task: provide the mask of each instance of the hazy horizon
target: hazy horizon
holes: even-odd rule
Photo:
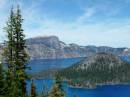
[[[68,44],[71,43],[76,43],[76,44],[85,46],[88,45],[102,46],[119,47],[128,47],[130,48],[130,13],[130,0],[111,0],[107,1],[103,0],[36,0],[4,0],[0,0],[0,41],[2,42],[5,38],[5,34],[3,30],[5,26],[9,16],[12,5],[13,5],[15,9],[18,4],[19,4],[22,12],[22,15],[24,20],[23,24],[23,28],[27,38],[35,37],[40,36],[48,36],[53,35],[59,37],[60,40]]]

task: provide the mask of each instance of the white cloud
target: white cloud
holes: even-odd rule
[[[95,45],[99,46],[102,45],[117,47],[130,47],[130,45],[128,45],[129,38],[130,34],[129,30],[130,26],[130,22],[126,22],[126,21],[130,21],[130,19],[127,19],[119,23],[119,20],[118,22],[116,21],[110,22],[112,21],[106,22],[102,22],[94,24],[88,24],[84,25],[79,23],[65,23],[59,22],[52,20],[53,21],[47,20],[39,24],[42,25],[42,26],[36,29],[29,29],[25,30],[29,33],[26,33],[28,37],[35,37],[36,35],[39,36],[50,35],[54,35],[58,36],[61,40],[67,43],[76,43],[82,45]],[[46,26],[46,27],[44,26],[45,24]]]
[[[19,2],[22,8],[23,16],[24,20],[25,18],[24,24],[24,28],[27,38],[32,37],[48,35],[54,35],[58,36],[61,40],[67,43],[76,43],[82,45],[98,45],[96,46],[104,45],[116,47],[122,47],[127,46],[125,47],[130,47],[130,44],[128,43],[130,40],[129,35],[130,37],[130,30],[129,32],[130,24],[130,19],[125,19],[123,18],[119,20],[120,19],[112,19],[110,18],[105,21],[100,21],[96,23],[90,24],[86,23],[85,25],[83,22],[95,16],[101,9],[98,9],[98,7],[93,7],[85,8],[84,12],[81,16],[80,14],[79,17],[76,21],[72,22],[67,22],[69,23],[64,22],[54,19],[48,17],[47,14],[48,13],[45,13],[41,15],[39,9],[39,2],[33,1],[32,2],[29,6]],[[5,7],[4,6],[0,8],[0,12],[2,11],[0,14],[0,37],[2,40],[4,39],[3,29],[6,20],[9,13],[7,12],[3,12],[1,9],[4,9],[5,11]],[[44,12],[44,8],[43,7],[42,12]],[[106,8],[107,9],[103,11],[105,11],[108,9]],[[4,4],[3,2],[2,6]]]
[[[96,14],[96,10],[93,6],[92,8],[86,8],[83,15],[82,15],[76,20],[79,22],[83,22],[94,16]]]
[[[0,0],[0,42],[5,39],[5,34],[3,29],[5,26],[5,22],[7,19],[5,11],[6,12],[7,12],[7,8],[5,8],[7,1],[8,0]]]

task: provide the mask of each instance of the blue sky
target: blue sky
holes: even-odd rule
[[[2,28],[5,27],[5,23],[8,19],[9,14],[11,6],[13,5],[15,7],[19,4],[21,8],[23,17],[24,19],[23,27],[27,38],[31,37],[42,36],[56,35],[57,36],[63,41],[67,43],[76,43],[80,45],[92,45],[101,46],[122,47],[130,47],[130,0],[0,0],[0,41],[3,41],[5,38],[5,33]]]

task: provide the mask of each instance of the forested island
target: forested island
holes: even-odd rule
[[[97,86],[98,85],[107,85],[124,84],[128,84],[130,81],[130,63],[127,62],[122,60],[118,57],[114,55],[105,53],[99,53],[92,56],[85,58],[79,62],[68,68],[64,69],[58,72],[65,78],[63,79],[67,79],[70,85],[70,86],[74,87],[78,87],[93,88]]]

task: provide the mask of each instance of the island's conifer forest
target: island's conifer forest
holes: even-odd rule
[[[94,88],[98,85],[113,84],[118,84],[129,83],[130,81],[130,64],[128,62],[124,61],[123,61],[118,57],[115,56],[111,54],[102,53],[98,53],[93,56],[86,58],[70,67],[66,68],[65,69],[60,71],[59,73],[67,79],[70,79],[69,84],[73,86],[87,87]]]
[[[14,8],[11,9],[9,18],[4,29],[5,33],[6,31],[7,39],[3,45],[4,45],[4,51],[2,55],[0,66],[0,97],[66,97],[66,95],[62,87],[62,78],[57,74],[55,78],[55,82],[54,85],[51,90],[46,93],[38,94],[36,89],[37,89],[34,82],[33,83],[34,78],[33,80],[28,76],[25,71],[30,69],[29,68],[26,64],[27,64],[29,60],[29,56],[26,50],[25,38],[24,31],[22,28],[23,19],[22,18],[21,11],[19,7],[18,6],[16,10],[12,9]],[[33,81],[30,81],[31,83],[30,89],[27,93],[27,86],[26,81],[27,79],[31,80]]]

